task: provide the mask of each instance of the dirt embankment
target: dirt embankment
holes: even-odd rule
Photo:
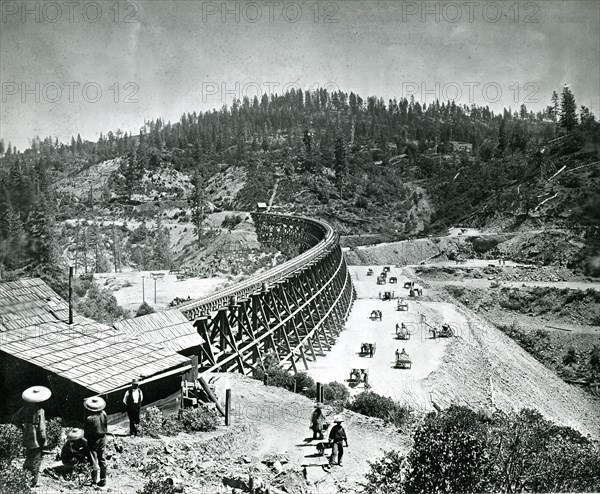
[[[472,232],[465,228],[457,235],[424,238],[371,245],[360,245],[360,239],[348,239],[345,245],[351,248],[346,253],[349,264],[361,265],[398,264],[418,264],[423,261],[444,261],[459,258],[467,259],[498,258],[502,257],[520,263],[542,265],[565,266],[573,264],[580,256],[585,245],[581,238],[568,231],[556,230],[540,230],[499,234]]]
[[[353,248],[349,251],[345,252],[346,259],[349,264],[366,266],[371,265],[398,264],[404,263],[409,264],[417,264],[422,261],[433,258],[444,260],[448,260],[447,253],[453,251],[460,250],[464,242],[462,238],[455,238],[444,237],[440,238],[409,240],[399,242],[379,244],[377,245]]]
[[[308,425],[315,403],[308,398],[277,387],[265,386],[259,381],[237,374],[216,374],[216,395],[224,403],[226,388],[232,391],[231,427],[219,426],[216,431],[204,433],[180,433],[176,436],[158,438],[142,437],[126,437],[128,422],[111,425],[110,430],[116,437],[110,437],[108,448],[108,488],[114,492],[135,493],[151,478],[171,478],[187,492],[231,492],[234,487],[240,488],[247,484],[251,475],[255,486],[266,486],[272,494],[354,493],[360,491],[360,484],[369,468],[368,462],[380,458],[385,450],[393,449],[408,450],[410,443],[409,437],[381,420],[362,416],[348,411],[341,411],[349,445],[345,452],[342,467],[321,468],[328,463],[327,456],[319,456]],[[86,492],[92,489],[74,482],[67,482],[43,476],[41,486],[52,492]],[[165,413],[172,413],[178,408],[174,397],[163,407]],[[328,406],[323,410],[331,422],[337,411]],[[43,468],[54,464],[51,458],[45,456]],[[302,473],[306,467],[306,480]]]
[[[424,238],[364,246],[351,246],[350,250],[345,252],[346,258],[349,264],[358,265],[404,264],[413,265],[423,262],[453,260],[457,258],[471,259],[484,257],[486,253],[491,252],[497,253],[496,248],[511,238],[513,234],[489,234],[469,233],[471,234]]]
[[[548,418],[562,424],[567,425],[596,438],[600,436],[600,400],[588,395],[578,387],[565,383],[551,370],[546,367],[491,323],[466,307],[457,306],[456,310],[461,315],[460,326],[455,329],[462,336],[453,340],[447,348],[443,363],[429,378],[435,391],[436,400],[444,407],[452,403],[462,403],[471,406],[489,407],[492,402],[495,407],[506,410],[519,409],[525,407],[535,408]],[[439,292],[439,298],[450,303],[456,303],[449,295]]]

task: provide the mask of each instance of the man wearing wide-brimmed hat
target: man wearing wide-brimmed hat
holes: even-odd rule
[[[333,446],[329,462],[331,466],[336,464],[342,467],[342,459],[344,451],[344,443],[347,448],[348,446],[347,437],[344,429],[342,426],[343,418],[340,416],[336,416],[334,420],[335,424],[330,431],[329,439]],[[335,461],[337,456],[337,462]]]
[[[98,396],[84,399],[84,408],[90,412],[85,420],[84,431],[84,436],[88,443],[93,472],[92,475],[92,482],[100,486],[106,485],[106,475],[107,469],[105,455],[106,439],[105,437],[108,432],[107,420],[107,416],[104,410],[106,403],[104,399]]]
[[[51,395],[51,391],[47,388],[43,386],[34,386],[25,390],[22,394],[22,398],[26,402],[26,406],[20,411],[21,420],[23,424],[23,443],[26,450],[26,458],[23,467],[24,470],[30,471],[33,477],[32,484],[33,488],[37,485],[42,458],[42,449],[46,442],[46,427],[45,412],[41,404],[49,399]]]
[[[60,456],[62,462],[65,467],[74,467],[78,465],[88,463],[89,459],[89,450],[87,442],[85,438],[83,429],[74,428],[67,431],[67,439],[61,450]]]
[[[139,382],[137,379],[133,379],[130,387],[126,392],[123,399],[123,403],[125,404],[130,423],[130,435],[134,435],[137,436],[140,419],[141,406],[143,401],[143,395],[142,391],[139,387]]]

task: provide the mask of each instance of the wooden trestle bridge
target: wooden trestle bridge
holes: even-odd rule
[[[268,353],[276,356],[282,366],[295,371],[309,368],[309,363],[330,349],[346,321],[356,295],[339,243],[339,237],[332,227],[324,222],[297,216],[256,213],[253,216],[259,241],[265,245],[294,247],[300,251],[299,255],[284,263],[234,286],[180,307],[181,311],[191,320],[204,340],[199,357],[200,372],[230,371],[248,374],[263,367],[263,358]]]

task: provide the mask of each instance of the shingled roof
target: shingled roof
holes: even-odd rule
[[[113,324],[115,328],[129,339],[137,338],[141,341],[153,344],[160,347],[178,352],[202,345],[203,340],[189,320],[177,309],[153,313],[131,319],[122,320]]]
[[[148,378],[187,365],[189,360],[171,350],[127,337],[117,330],[87,318],[76,315],[72,324],[68,325],[68,305],[40,279],[29,279],[12,282],[0,283],[0,351],[42,368],[99,394],[106,393],[127,385],[133,378]]]

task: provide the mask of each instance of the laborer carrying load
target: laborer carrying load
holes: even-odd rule
[[[313,432],[313,440],[320,439],[322,440],[324,438],[323,431],[327,429],[328,425],[325,415],[322,410],[322,403],[317,403],[311,417],[311,423],[310,427]]]
[[[343,419],[339,416],[334,419],[335,424],[330,431],[329,439],[333,446],[331,455],[329,461],[330,465],[337,465],[342,466],[342,459],[344,451],[344,445],[348,448],[348,443],[345,431],[342,425]]]

